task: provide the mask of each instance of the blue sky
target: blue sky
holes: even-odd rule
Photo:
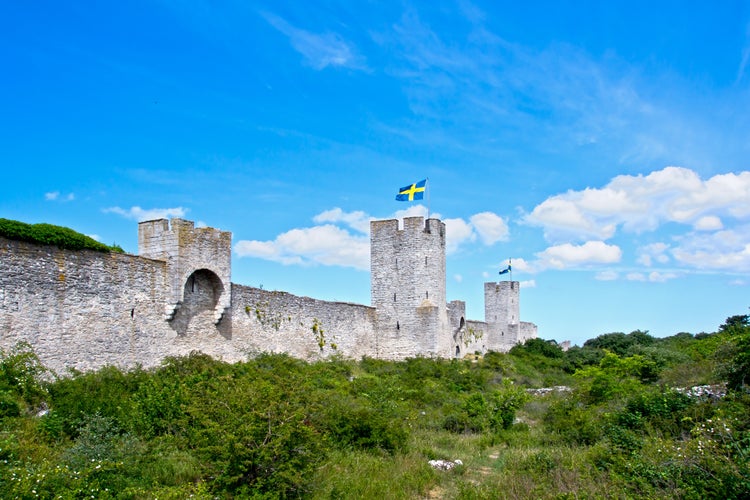
[[[228,1],[136,2],[5,2],[0,17],[0,147],[4,182],[0,183],[0,217],[64,225],[137,253],[137,220],[176,216],[233,232],[234,282],[326,299],[370,304],[368,220],[426,213],[427,205],[395,202],[397,188],[429,176],[431,212],[448,224],[447,298],[466,300],[469,319],[483,319],[483,281],[499,280],[498,271],[513,258],[513,278],[522,282],[521,318],[538,324],[540,337],[579,343],[606,332],[648,330],[656,336],[715,330],[729,315],[749,313],[750,289],[750,6],[747,2],[470,2],[466,1],[396,2],[272,2]]]

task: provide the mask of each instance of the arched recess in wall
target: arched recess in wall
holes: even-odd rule
[[[204,333],[210,333],[216,330],[215,319],[215,312],[219,299],[224,291],[224,286],[218,275],[209,269],[200,269],[193,272],[186,280],[183,287],[183,300],[171,323],[174,330],[180,335],[188,335]]]

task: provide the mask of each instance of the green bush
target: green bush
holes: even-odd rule
[[[119,428],[126,429],[132,428],[133,420],[137,415],[135,402],[132,397],[148,374],[141,370],[125,372],[116,367],[106,366],[94,372],[74,373],[67,377],[61,378],[49,385],[50,405],[53,413],[68,436],[76,437],[84,419],[95,414],[112,419]]]
[[[0,411],[6,412],[0,427],[0,498],[374,498],[496,498],[498,490],[510,498],[746,498],[750,487],[750,395],[741,385],[722,399],[699,401],[657,385],[660,368],[673,371],[682,366],[742,366],[739,347],[745,326],[733,323],[719,333],[697,338],[684,333],[664,341],[639,338],[624,357],[598,348],[581,348],[584,354],[598,353],[595,364],[587,360],[573,378],[560,370],[567,357],[543,356],[544,346],[516,350],[516,354],[491,353],[475,362],[416,358],[401,362],[366,359],[359,362],[340,359],[308,363],[283,355],[264,354],[246,362],[229,364],[199,353],[168,359],[158,368],[125,372],[113,367],[45,382],[46,373],[27,346],[3,355],[0,370]],[[569,383],[574,390],[530,398],[520,380],[548,380]],[[446,472],[431,469],[428,459],[461,459],[465,465]],[[41,418],[30,412],[47,402],[51,410]],[[524,423],[513,424],[518,414]]]
[[[112,252],[123,253],[122,248],[116,245],[108,246],[97,241],[92,238],[65,227],[42,223],[38,224],[29,224],[13,220],[0,218],[0,236],[9,239],[45,245],[52,245],[63,249],[76,250],[88,249],[103,252]]]
[[[8,351],[0,350],[0,415],[12,416],[20,414],[20,410],[26,410],[21,405],[31,408],[41,404],[47,397],[47,392],[42,379],[50,372],[42,365],[29,343],[20,342]]]

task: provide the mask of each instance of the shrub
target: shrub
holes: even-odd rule
[[[136,414],[133,396],[142,380],[147,376],[145,372],[138,370],[123,372],[118,367],[106,366],[95,372],[75,373],[70,377],[59,379],[49,385],[50,405],[55,416],[59,419],[66,434],[72,437],[76,437],[83,421],[88,416],[96,414],[112,419],[119,428],[127,429],[132,427],[132,420]]]
[[[49,373],[40,361],[29,344],[21,341],[7,352],[0,348],[0,417],[5,413],[9,416],[14,413],[18,415],[22,409],[21,404],[28,406],[36,406],[46,399],[47,393],[42,381],[43,377]]]
[[[0,218],[0,236],[14,240],[46,245],[53,245],[63,249],[76,250],[88,249],[103,252],[112,252],[123,253],[122,248],[116,245],[108,246],[97,241],[92,238],[65,227],[42,223],[38,224],[29,224],[13,220]]]

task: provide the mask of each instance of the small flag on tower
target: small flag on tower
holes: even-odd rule
[[[499,272],[500,275],[508,273],[511,271],[511,265],[509,264],[506,268],[500,271]]]
[[[422,200],[424,197],[424,193],[426,186],[427,178],[416,183],[400,188],[398,193],[396,196],[396,201],[407,201]]]

